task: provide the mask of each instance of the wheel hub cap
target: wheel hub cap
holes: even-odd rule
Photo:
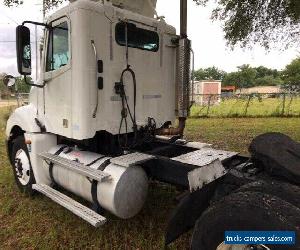
[[[17,177],[20,182],[22,185],[26,185],[29,183],[30,177],[30,163],[26,153],[23,149],[19,149],[16,154],[14,164],[16,171]]]
[[[261,244],[259,245],[237,245],[225,244],[223,241],[218,247],[216,250],[269,250],[271,249],[266,246]]]

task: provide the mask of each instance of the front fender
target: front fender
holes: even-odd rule
[[[28,105],[24,106],[23,106],[16,109],[10,116],[7,122],[6,130],[6,134],[7,138],[9,137],[12,129],[16,126],[20,127],[23,131],[35,133],[33,132],[39,132],[41,131],[40,127],[36,124],[35,118],[37,118],[37,114],[36,116],[37,111],[35,107],[31,104]]]

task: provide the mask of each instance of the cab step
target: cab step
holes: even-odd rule
[[[135,153],[131,153],[127,154],[117,157],[110,159],[110,162],[117,165],[124,167],[131,167],[145,162],[151,160],[155,158],[155,156],[138,152],[133,152]]]
[[[69,197],[45,184],[34,184],[32,188],[37,191],[43,194],[58,204],[64,207],[76,215],[80,217],[95,227],[98,227],[106,223],[106,218],[102,216],[85,206],[76,201]]]
[[[71,170],[77,173],[87,177],[93,180],[95,180],[99,182],[109,181],[111,177],[110,175],[100,170],[95,169],[88,167],[81,163],[64,158],[47,152],[45,152],[38,155],[43,158],[43,159],[61,167]]]
[[[204,147],[204,148],[188,153],[174,157],[173,156],[172,160],[182,162],[182,163],[201,167],[206,166],[217,160],[222,161],[229,159],[234,156],[240,154],[236,152],[218,150],[207,147]]]

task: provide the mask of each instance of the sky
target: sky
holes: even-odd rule
[[[195,53],[195,69],[215,66],[228,72],[237,70],[237,66],[244,64],[249,64],[252,66],[258,66],[263,65],[271,68],[282,69],[292,60],[300,55],[300,47],[294,47],[285,51],[273,50],[267,53],[261,46],[254,46],[254,48],[245,50],[238,48],[232,50],[226,46],[226,43],[222,29],[222,24],[219,22],[213,22],[210,18],[213,7],[211,4],[206,7],[197,6],[192,0],[188,0],[188,35],[192,42],[192,46]],[[9,8],[4,6],[3,1],[0,2],[0,73],[3,72],[18,76],[16,63],[15,40],[15,26],[25,20],[42,21],[42,0],[24,0],[25,4],[21,7],[17,7]],[[179,31],[179,0],[158,0],[157,7],[158,16],[165,16],[165,20]],[[33,70],[35,67],[34,29],[33,28],[31,39],[33,43],[32,53],[33,55]],[[38,34],[42,33],[39,29]],[[35,74],[33,71],[33,79]]]

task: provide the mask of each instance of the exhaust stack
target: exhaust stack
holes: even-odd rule
[[[185,117],[185,118],[189,115],[190,99],[189,92],[190,94],[190,53],[191,43],[189,39],[187,38],[180,38],[179,43],[177,50],[177,66],[176,87],[177,93],[178,113],[178,117]]]
[[[176,87],[177,91],[178,113],[178,118],[186,118],[189,112],[190,98],[190,53],[191,43],[187,36],[187,0],[180,0],[180,34],[179,45],[177,49],[177,68]]]
[[[178,112],[177,114],[179,122],[178,128],[170,128],[160,129],[157,134],[164,135],[183,135],[186,120],[189,114],[190,104],[190,61],[191,41],[187,37],[187,0],[180,0],[180,37],[178,42],[177,53],[177,59],[176,82],[176,104]]]

